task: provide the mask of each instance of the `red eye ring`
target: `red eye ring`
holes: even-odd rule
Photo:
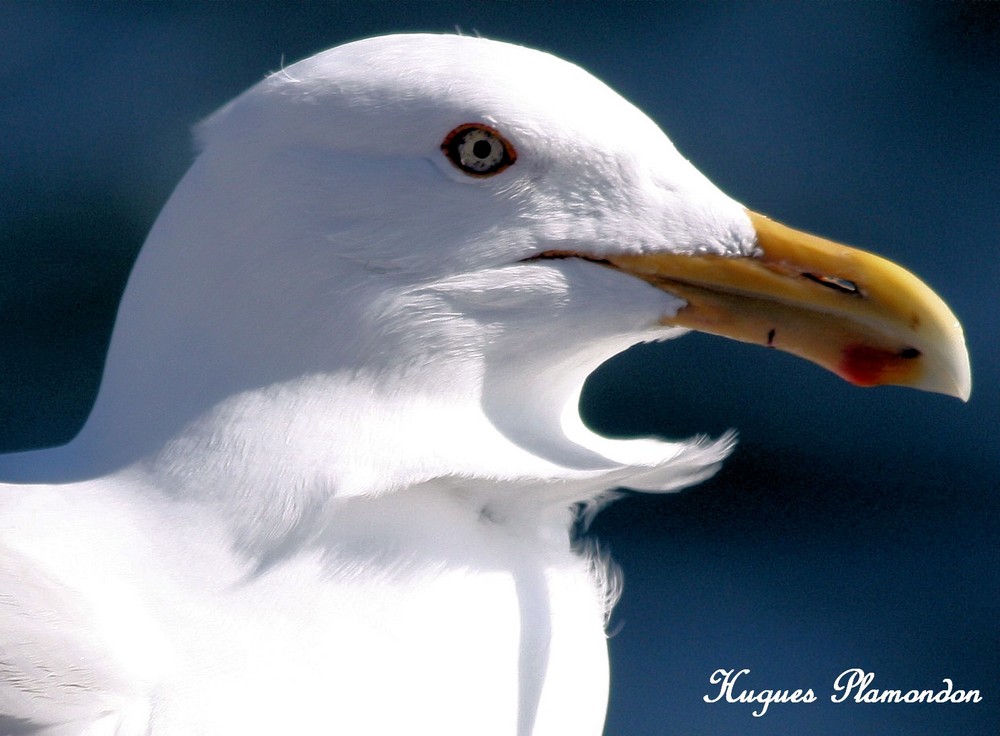
[[[486,177],[499,173],[514,163],[517,157],[514,147],[496,130],[490,126],[479,123],[467,123],[457,127],[446,135],[441,145],[441,150],[458,169],[471,176]]]

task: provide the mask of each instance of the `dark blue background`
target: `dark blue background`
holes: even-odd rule
[[[130,265],[160,207],[191,161],[190,125],[280,65],[358,37],[405,30],[464,31],[543,48],[583,65],[652,115],[704,173],[737,199],[792,225],[880,252],[921,274],[946,298],[966,325],[975,384],[971,402],[895,389],[859,390],[789,356],[701,336],[631,350],[597,372],[585,397],[585,416],[608,434],[682,436],[737,427],[742,443],[718,477],[696,489],[666,497],[633,496],[602,512],[591,530],[624,568],[626,591],[612,623],[613,683],[607,734],[996,734],[1000,725],[1000,582],[998,576],[1000,353],[997,299],[1000,288],[1000,3],[374,3],[53,3],[0,1],[0,449],[9,450],[64,442],[79,428],[94,397],[115,307]],[[984,695],[977,705],[832,705],[828,700],[832,680],[848,667],[865,667],[886,689],[936,688],[945,676]],[[701,702],[713,669],[751,667],[750,688],[815,688],[820,703],[772,706],[765,718],[751,718],[749,706]]]

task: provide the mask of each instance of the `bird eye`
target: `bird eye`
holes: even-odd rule
[[[514,163],[516,159],[514,147],[494,129],[486,125],[473,123],[459,126],[450,132],[442,142],[441,149],[453,164],[468,175],[485,177],[498,173]]]

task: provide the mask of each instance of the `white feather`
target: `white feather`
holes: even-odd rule
[[[372,39],[333,49],[273,75],[222,109],[199,130],[204,150],[167,204],[143,248],[123,298],[96,407],[79,437],[65,448],[5,458],[0,468],[16,484],[0,488],[0,672],[0,728],[14,733],[221,734],[327,733],[596,734],[601,732],[609,680],[603,626],[618,589],[600,554],[573,546],[572,531],[581,508],[594,510],[615,486],[672,491],[713,473],[733,441],[609,440],[585,428],[576,409],[583,380],[603,360],[637,342],[675,337],[657,323],[684,303],[637,280],[586,261],[524,261],[542,251],[566,248],[599,256],[612,251],[747,252],[755,241],[744,211],[691,168],[650,120],[584,71],[540,52],[469,37],[414,35]],[[450,164],[439,148],[448,131],[469,121],[490,124],[515,145],[518,162],[501,176],[472,179]]]

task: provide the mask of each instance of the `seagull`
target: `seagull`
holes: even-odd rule
[[[611,562],[578,531],[618,487],[663,493],[710,477],[733,447],[734,437],[608,439],[585,427],[577,410],[583,381],[601,362],[637,343],[669,339],[696,330],[794,353],[858,385],[896,384],[968,399],[972,379],[962,329],[945,303],[911,273],[879,257],[790,229],[736,203],[698,172],[649,118],[583,69],[539,51],[470,36],[415,34],[372,38],[336,47],[271,74],[199,126],[200,153],[153,225],[123,294],[96,403],[79,436],[63,447],[7,455],[0,467],[0,734],[155,736],[285,734],[601,734],[609,689],[606,621],[621,584]]]

